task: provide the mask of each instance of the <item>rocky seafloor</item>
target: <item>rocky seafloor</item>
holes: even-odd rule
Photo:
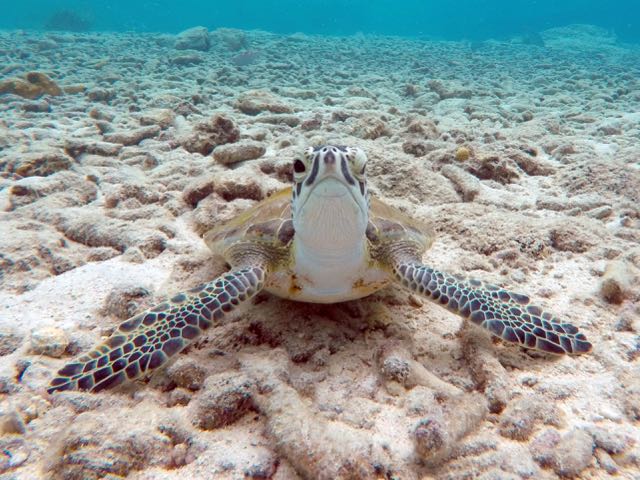
[[[620,45],[607,33],[586,25],[543,31],[540,37],[478,43],[358,36],[339,38],[197,29],[182,35],[0,32],[0,478],[5,479],[391,479],[640,479],[640,46]],[[499,343],[440,307],[394,287],[361,300],[332,305],[300,304],[263,294],[181,354],[166,370],[119,392],[46,394],[46,386],[56,370],[98,341],[136,311],[224,272],[224,261],[209,254],[201,237],[209,229],[290,183],[292,159],[306,146],[333,142],[358,146],[368,152],[370,190],[385,201],[434,226],[438,237],[423,262],[446,271],[462,273],[524,292],[583,331],[595,347],[588,356],[553,358]]]

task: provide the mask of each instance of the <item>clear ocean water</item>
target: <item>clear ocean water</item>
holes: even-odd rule
[[[472,40],[499,39],[574,23],[593,24],[609,30],[622,42],[640,42],[640,1],[636,0],[406,0],[240,0],[233,2],[222,2],[203,0],[184,0],[179,2],[166,0],[140,1],[110,0],[101,2],[93,0],[24,0],[20,2],[1,0],[0,5],[0,28],[46,29],[54,15],[62,11],[72,12],[82,18],[89,30],[169,32],[174,33],[195,25],[202,25],[212,29],[223,27],[246,29],[259,29],[277,33],[303,32],[309,34],[346,35],[357,33],[437,38],[451,40],[467,39]]]

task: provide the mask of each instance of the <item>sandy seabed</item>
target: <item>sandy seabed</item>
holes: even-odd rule
[[[197,29],[176,38],[168,35],[0,32],[0,453],[0,479],[336,479],[471,479],[640,478],[640,46],[622,45],[596,27],[572,26],[543,32],[540,38],[476,43],[361,36],[338,38]],[[578,357],[552,358],[500,343],[440,307],[396,287],[361,300],[332,305],[304,305],[262,294],[190,347],[167,369],[120,392],[47,394],[45,389],[55,370],[97,342],[133,313],[222,273],[225,262],[209,254],[201,237],[206,230],[289,184],[292,160],[307,146],[334,142],[362,147],[369,154],[369,183],[374,195],[434,226],[438,237],[423,262],[446,271],[465,274],[529,294],[540,304],[580,328],[594,345],[593,353]]]

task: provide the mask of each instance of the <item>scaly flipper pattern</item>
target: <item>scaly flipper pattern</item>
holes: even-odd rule
[[[506,341],[552,354],[581,354],[591,351],[592,346],[578,328],[568,323],[563,323],[551,314],[532,304],[528,296],[508,291],[496,286],[479,281],[443,273],[416,262],[398,262],[392,267],[396,278],[413,291],[440,303],[451,311],[469,319],[474,323],[486,329],[494,335]]]
[[[254,266],[227,273],[210,282],[175,296],[170,300],[145,311],[123,322],[105,342],[62,368],[51,382],[48,391],[81,390],[95,392],[114,387],[128,380],[133,380],[167,363],[170,358],[178,353],[208,328],[219,323],[222,318],[242,302],[252,297],[263,288],[266,275],[266,268]]]

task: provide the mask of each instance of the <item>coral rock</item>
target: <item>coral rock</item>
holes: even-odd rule
[[[183,358],[179,358],[174,364],[170,366],[167,372],[168,377],[179,387],[194,391],[200,389],[204,382],[206,374],[206,370],[193,359]]]
[[[367,115],[360,119],[352,131],[354,135],[360,138],[373,140],[382,136],[389,136],[391,133],[385,122],[378,118],[372,115]]]
[[[251,90],[240,94],[234,106],[244,113],[251,115],[256,115],[261,112],[268,111],[274,113],[292,113],[293,109],[282,100],[269,92],[262,90]]]
[[[586,226],[576,220],[574,221],[567,221],[560,223],[549,232],[549,239],[553,248],[562,251],[568,251],[576,253],[584,253],[592,247],[597,244],[597,238],[588,230]]]
[[[474,200],[481,190],[481,185],[479,179],[464,170],[454,165],[445,165],[441,170],[442,175],[448,178],[453,184],[456,190],[461,194],[464,201],[469,202]]]
[[[404,152],[413,155],[417,157],[422,157],[438,148],[431,142],[426,142],[422,140],[415,139],[411,139],[404,142],[402,146]]]
[[[106,102],[112,99],[116,95],[113,91],[102,88],[96,88],[87,92],[86,96],[89,100],[93,101]]]
[[[186,30],[178,34],[175,41],[174,47],[179,50],[186,49],[205,51],[209,50],[211,43],[209,33],[206,27],[198,26]]]
[[[84,153],[95,155],[99,155],[107,157],[112,157],[117,156],[124,146],[118,143],[100,142],[85,140],[79,140],[71,139],[66,142],[64,147],[66,152],[70,155],[75,158]]]
[[[21,107],[25,112],[42,113],[46,113],[51,111],[51,105],[45,99],[40,101],[35,101],[26,103]]]
[[[10,160],[7,166],[8,171],[24,177],[35,176],[46,176],[51,175],[59,171],[69,169],[74,162],[73,159],[61,152],[36,152],[23,155],[14,160]]]
[[[593,450],[593,441],[590,435],[584,431],[580,430],[574,430],[563,436],[556,446],[556,450],[554,454],[553,469],[558,475],[566,477],[575,477],[587,467],[591,461]]]
[[[86,91],[86,86],[82,84],[76,84],[74,85],[68,85],[63,87],[63,91],[68,94],[74,94],[81,93],[85,91]]]
[[[203,58],[198,55],[193,54],[189,55],[180,55],[174,56],[170,59],[170,63],[174,65],[181,66],[186,66],[199,64],[203,62]]]
[[[503,413],[500,422],[500,434],[505,437],[515,440],[523,441],[528,439],[532,433],[537,422],[541,421],[547,424],[559,425],[561,421],[559,412],[553,404],[545,403],[543,399],[535,395],[527,395],[511,403]]]
[[[235,29],[225,28],[218,28],[214,33],[217,38],[220,42],[226,46],[228,50],[232,51],[236,51],[248,48],[249,44],[246,35],[243,31]]]
[[[413,432],[416,451],[423,460],[431,464],[437,464],[446,458],[451,452],[459,440],[477,428],[488,412],[486,400],[477,394],[465,394],[448,398],[444,407],[434,406],[430,412],[418,422]]]
[[[107,142],[125,145],[126,146],[138,145],[142,140],[157,136],[160,131],[160,127],[157,125],[152,125],[144,127],[135,130],[118,132],[105,135],[104,137]]]
[[[172,110],[168,109],[152,109],[140,115],[140,123],[145,126],[154,125],[158,125],[160,128],[165,129],[169,127],[173,123],[175,118],[175,114]]]
[[[591,462],[594,445],[592,437],[585,431],[575,429],[561,437],[557,431],[553,430],[549,430],[545,431],[536,437],[529,447],[535,461],[545,468],[552,468],[558,476],[565,477],[574,478],[580,474]]]
[[[254,408],[251,390],[252,382],[247,378],[236,373],[224,373],[207,378],[205,382],[202,395],[195,398],[190,405],[190,413],[193,424],[202,429],[209,430],[220,428],[235,422],[250,410]]]
[[[134,471],[156,466],[169,467],[174,446],[172,440],[162,432],[161,418],[156,409],[146,403],[133,410],[126,408],[113,409],[99,413],[85,412],[74,418],[66,432],[58,438],[58,455],[52,458],[48,478],[55,480],[72,479],[95,480],[103,478],[122,478]]]
[[[8,355],[15,351],[22,343],[23,339],[23,335],[15,331],[5,331],[0,332],[0,357],[3,356]]]
[[[241,142],[243,143],[238,143],[220,146],[215,148],[213,154],[214,159],[220,164],[227,165],[243,161],[256,159],[262,156],[266,151],[265,147],[257,143],[251,142]]]
[[[502,184],[508,184],[519,178],[519,175],[515,168],[510,164],[511,162],[501,159],[496,156],[491,156],[480,159],[474,164],[469,166],[470,173],[483,180],[494,180]]]
[[[182,197],[186,203],[195,208],[199,202],[214,192],[214,182],[208,177],[196,179],[185,187]]]
[[[108,295],[102,310],[103,315],[112,315],[119,319],[123,320],[129,318],[142,308],[142,301],[150,296],[149,290],[143,287],[132,285],[124,285],[114,288]]]
[[[207,121],[198,124],[195,128],[193,134],[182,140],[181,144],[188,152],[195,153],[199,153],[203,155],[209,155],[213,150],[217,146],[235,142],[240,138],[240,131],[233,121],[221,115],[215,115]]]

